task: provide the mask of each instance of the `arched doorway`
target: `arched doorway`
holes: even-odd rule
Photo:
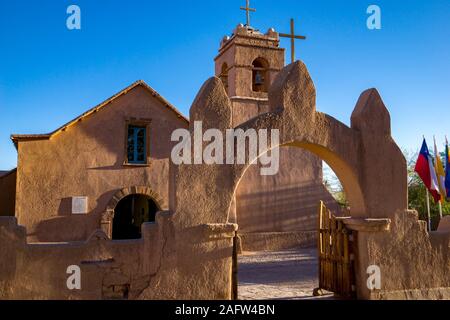
[[[349,215],[349,207],[339,204],[331,192],[324,184],[323,162],[329,161],[331,166],[327,168],[340,185],[345,186],[352,194],[350,203],[356,203],[359,198],[359,189],[353,190],[349,183],[353,178],[349,177],[338,156],[330,152],[326,153],[317,145],[296,142],[280,145],[280,167],[277,175],[270,177],[259,177],[260,165],[251,165],[246,168],[237,185],[233,202],[230,209],[229,221],[240,225],[237,233],[240,252],[236,261],[237,273],[238,297],[245,300],[264,299],[309,299],[313,297],[314,291],[319,285],[318,267],[319,263],[317,243],[318,229],[317,231],[319,205],[323,201],[335,216]],[[325,293],[324,298],[331,298],[331,293]],[[346,199],[348,195],[344,190],[340,190]],[[300,175],[302,179],[292,179]],[[336,168],[336,173],[331,167]]]
[[[113,228],[114,220],[120,221],[118,220],[122,218],[115,219],[116,214],[120,202],[124,201],[122,205],[125,209],[120,210],[127,213],[126,207],[130,208],[129,196],[133,196],[148,200],[149,198],[154,204],[148,204],[149,212],[149,222],[153,216],[152,212],[156,210],[156,212],[163,210],[167,207],[167,205],[163,198],[154,190],[147,186],[133,186],[131,187],[127,187],[117,191],[112,197],[101,217],[100,227],[108,237],[109,239],[113,239]],[[122,216],[124,220],[127,215]],[[151,209],[155,206],[158,209]],[[129,208],[128,212],[132,212]]]
[[[131,194],[120,200],[114,210],[114,215],[112,229],[112,239],[116,240],[137,239],[141,238],[141,227],[143,223],[150,222],[155,222],[155,217],[157,212],[161,210],[153,199],[145,195],[139,194]]]
[[[276,147],[282,150],[287,147],[299,148],[315,156],[322,161],[325,162],[334,173],[341,184],[347,197],[351,215],[357,214],[365,211],[365,202],[361,186],[355,173],[354,168],[337,153],[319,144],[301,141],[289,141],[273,147],[266,152],[269,152]],[[237,190],[244,177],[254,165],[249,164],[252,163],[257,163],[257,159],[250,159],[245,167],[241,167],[238,171],[237,169],[239,178],[234,186],[233,192],[233,196],[228,206],[227,222],[240,224],[236,217],[236,205],[235,201]],[[299,162],[293,160],[294,165]],[[264,154],[260,154],[257,158],[261,157]]]
[[[271,248],[291,245],[284,241],[280,243],[274,242],[273,246],[265,241],[257,241],[252,235],[260,235],[278,233],[292,236],[292,245],[302,241],[312,242],[310,234],[316,231],[317,225],[317,208],[319,201],[324,201],[329,209],[333,209],[333,212],[339,212],[338,204],[323,183],[323,178],[322,162],[320,158],[307,151],[300,148],[286,146],[279,149],[279,170],[274,176],[261,176],[260,171],[260,166],[256,165],[250,166],[240,180],[236,190],[235,203],[235,219],[229,221],[239,224],[239,234],[244,233],[253,239],[247,243],[249,248],[265,250]]]

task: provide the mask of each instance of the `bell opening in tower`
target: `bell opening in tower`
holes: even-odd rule
[[[255,92],[268,92],[269,81],[268,72],[268,61],[263,58],[258,58],[253,61],[252,66],[253,77],[252,78],[252,90]]]

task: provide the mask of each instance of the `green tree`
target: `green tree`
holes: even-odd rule
[[[339,179],[333,170],[323,161],[323,182],[325,186],[341,208],[346,209],[350,206],[345,193],[344,189]]]

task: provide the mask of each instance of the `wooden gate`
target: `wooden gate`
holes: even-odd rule
[[[343,218],[339,218],[333,215],[326,207],[321,200],[319,207],[319,228],[318,243],[319,265],[319,289],[330,291],[341,297],[350,298],[354,298],[354,278],[353,255],[351,243],[352,239],[351,231],[346,228],[343,222]]]

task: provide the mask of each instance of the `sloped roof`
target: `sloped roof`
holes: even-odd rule
[[[144,80],[139,80],[132,84],[115,95],[109,98],[103,102],[87,111],[78,117],[70,121],[54,131],[50,133],[44,134],[15,134],[11,135],[11,139],[17,149],[17,144],[21,141],[44,140],[49,139],[58,134],[62,132],[91,115],[94,114],[104,107],[118,98],[126,94],[130,91],[139,86],[141,86],[146,89],[157,99],[166,107],[177,115],[181,119],[189,123],[189,120],[175,107],[157,92],[143,81]]]

